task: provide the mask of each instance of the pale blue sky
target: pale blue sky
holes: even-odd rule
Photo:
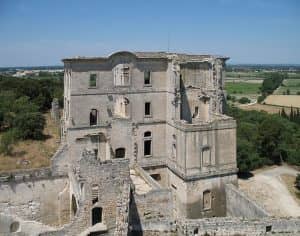
[[[103,56],[117,50],[150,51],[168,51],[168,34],[170,38],[170,51],[193,53],[205,53],[225,55],[231,57],[230,63],[287,63],[300,64],[300,1],[296,0],[177,0],[112,0],[108,1],[94,0],[69,1],[65,0],[0,0],[0,66],[60,65],[62,58],[79,55],[84,56]]]

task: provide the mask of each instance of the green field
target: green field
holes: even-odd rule
[[[226,77],[231,78],[265,78],[265,73],[263,72],[258,72],[253,71],[249,72],[226,72]]]
[[[244,95],[253,94],[259,94],[260,92],[260,90],[261,84],[257,83],[238,82],[237,82],[226,82],[225,84],[225,88],[228,94],[246,94]]]
[[[286,79],[283,81],[283,85],[278,88],[274,93],[275,94],[280,95],[287,94],[287,90],[289,90],[291,95],[294,95],[298,93],[299,92],[300,94],[300,79]]]

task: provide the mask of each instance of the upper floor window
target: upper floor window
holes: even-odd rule
[[[119,117],[128,118],[130,115],[130,102],[128,98],[121,96],[122,97],[118,97],[116,100],[114,111],[114,114]]]
[[[115,86],[126,86],[130,84],[130,67],[128,65],[120,64],[121,65],[117,65],[114,69],[114,82]]]
[[[90,125],[97,125],[97,117],[98,113],[97,115],[98,111],[96,109],[92,109],[90,113]]]
[[[152,154],[152,135],[150,131],[146,131],[144,134],[144,156],[151,156]]]
[[[151,103],[149,102],[145,102],[145,114],[144,112],[145,116],[151,116]]]
[[[146,85],[150,86],[151,84],[151,75],[150,71],[145,71],[144,74],[144,85]]]
[[[97,80],[97,78],[96,74],[90,74],[89,85],[90,88],[92,88],[96,87],[97,83],[96,78]]]

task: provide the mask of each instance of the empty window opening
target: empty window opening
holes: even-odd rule
[[[200,107],[196,106],[192,117],[195,118],[197,118],[199,114],[199,108]]]
[[[152,135],[150,131],[146,131],[144,134],[144,156],[151,156],[152,152]]]
[[[161,175],[159,174],[152,174],[150,175],[154,180],[159,181],[161,180]]]
[[[130,113],[130,102],[128,98],[121,96],[123,97],[118,97],[116,100],[114,110],[114,114],[119,117],[123,117],[125,118],[129,117]]]
[[[211,191],[209,190],[207,190],[203,192],[203,209],[206,210],[210,210],[211,208]]]
[[[145,140],[144,143],[144,156],[150,156],[151,154],[151,140]]]
[[[97,110],[96,109],[92,109],[90,113],[90,125],[96,125],[97,123]]]
[[[126,150],[125,148],[118,148],[117,150],[116,148],[115,154],[115,158],[125,158],[125,154]]]
[[[102,208],[100,207],[96,207],[92,209],[92,225],[94,225],[98,223],[102,222]]]
[[[271,232],[272,230],[272,226],[270,225],[268,226],[266,226],[266,232]]]
[[[97,83],[96,82],[96,77],[97,79],[96,74],[91,74],[90,77],[89,83],[89,87],[96,87]]]
[[[195,230],[194,228],[194,236],[198,236],[199,230],[197,227]]]
[[[13,233],[18,231],[20,227],[20,223],[16,221],[12,223],[11,222],[10,229],[10,233]]]
[[[92,199],[92,203],[93,205],[98,202],[98,197],[96,197]]]
[[[73,215],[74,216],[76,214],[77,210],[77,204],[76,199],[74,195],[72,195],[71,203],[71,207]]]
[[[150,71],[145,71],[144,74],[144,85],[150,85],[151,83],[150,76],[150,74],[151,76]]]
[[[94,149],[94,153],[96,160],[98,156],[98,149]]]
[[[93,184],[92,187],[92,202],[94,205],[97,201],[98,203],[99,188],[100,187],[96,184]]]
[[[114,68],[114,81],[116,86],[120,86],[129,85],[130,79],[130,67],[122,64],[118,65]]]
[[[151,114],[151,103],[150,102],[146,102],[145,105],[145,116],[150,116]]]

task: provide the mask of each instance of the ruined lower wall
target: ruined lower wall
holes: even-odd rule
[[[254,218],[259,218],[269,216],[265,209],[264,209],[256,203],[250,199],[243,193],[232,184],[228,184],[225,186],[226,198],[226,206],[227,216],[239,217]]]
[[[27,236],[39,236],[40,233],[48,231],[54,229],[51,227],[35,221],[27,221],[15,216],[6,215],[2,213],[0,213],[0,235],[3,236],[10,236],[14,235]]]
[[[34,220],[49,225],[59,225],[66,222],[68,220],[69,210],[69,192],[64,190],[68,188],[68,178],[65,176],[51,176],[49,169],[39,169],[37,170],[22,171],[6,174],[1,173],[0,192],[0,212],[9,215],[14,215],[26,220]],[[66,194],[60,194],[63,190]]]
[[[178,222],[178,236],[188,235],[209,236],[249,236],[274,235],[300,235],[300,218],[285,219],[265,218],[257,220],[250,220],[239,218],[206,218],[208,219],[191,220],[187,220]]]
[[[156,189],[142,195],[139,195],[132,193],[131,198],[130,208],[129,221],[130,228],[132,235],[141,235],[141,231],[143,231],[143,235],[165,235],[161,232],[171,232],[170,225],[172,221],[173,208],[172,203],[172,194],[170,190],[166,189]],[[150,234],[150,232],[155,232],[158,234]]]

